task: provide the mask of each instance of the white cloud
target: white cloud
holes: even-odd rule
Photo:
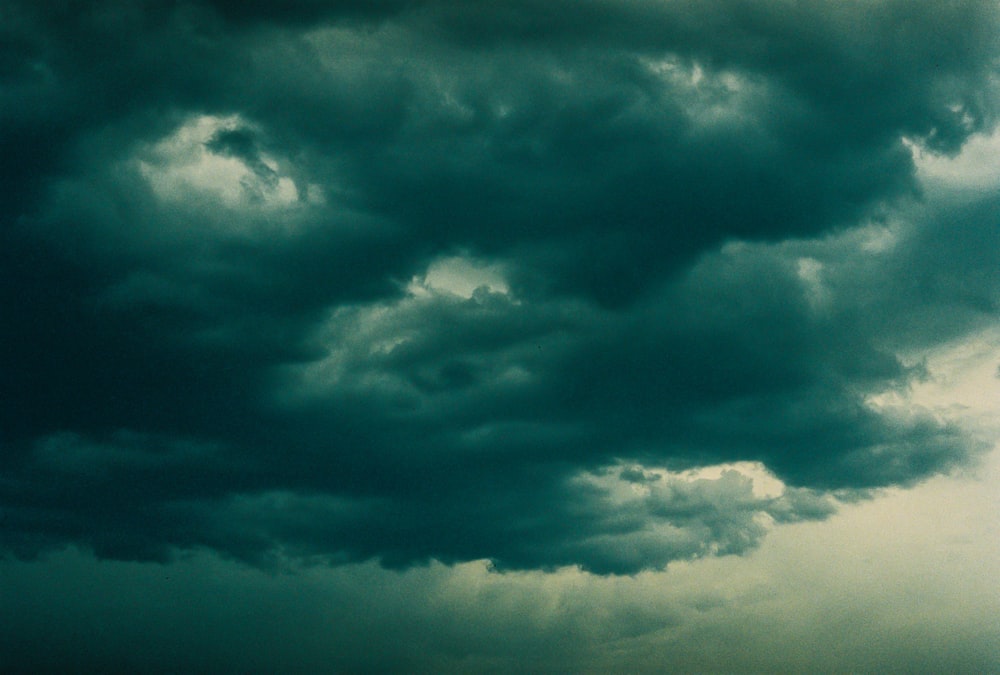
[[[830,299],[830,292],[825,286],[823,280],[823,263],[811,257],[801,257],[796,262],[797,274],[803,285],[808,302],[813,310],[818,310],[828,303]]]
[[[868,404],[880,411],[903,416],[930,412],[940,421],[957,423],[980,437],[1000,440],[1000,334],[1000,327],[986,329],[923,352],[901,355],[904,361],[911,365],[922,365],[926,370],[926,376],[910,383],[907,389],[882,392],[868,398]]]
[[[980,192],[984,193],[1000,188],[1000,128],[991,135],[979,134],[970,137],[963,147],[960,153],[952,157],[930,152],[917,141],[910,139],[903,139],[904,143],[911,153],[917,168],[918,177],[928,188]]]
[[[286,163],[266,154],[260,156],[261,167],[250,166],[244,158],[212,152],[207,145],[221,132],[252,128],[245,120],[236,115],[226,116],[200,115],[189,120],[143,153],[145,157],[138,162],[140,173],[146,178],[154,192],[162,201],[182,203],[187,202],[197,195],[208,198],[227,208],[234,209],[264,208],[269,209],[285,209],[300,203],[322,203],[322,193],[318,186],[311,184],[305,186],[304,200],[292,178],[282,173],[282,164]],[[262,176],[261,172],[268,172],[268,176]]]
[[[510,293],[502,265],[495,263],[489,263],[464,256],[451,256],[438,259],[431,263],[424,275],[413,278],[407,288],[411,294],[419,296],[431,293],[440,293],[453,295],[468,299],[472,297],[477,289],[484,288],[490,292],[505,294]]]

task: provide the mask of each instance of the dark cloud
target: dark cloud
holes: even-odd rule
[[[28,3],[7,3],[2,58],[0,249],[3,547],[22,556],[73,541],[110,557],[162,559],[175,549],[204,546],[263,564],[276,550],[339,561],[376,558],[389,565],[491,558],[502,568],[580,566],[603,573],[632,573],[691,557],[745,553],[773,523],[827,517],[831,497],[919,481],[962,462],[977,447],[961,430],[931,417],[897,417],[871,404],[871,395],[904,387],[921,373],[899,354],[960,335],[997,317],[995,197],[954,205],[935,192],[920,202],[911,145],[951,154],[994,123],[997,12],[990,3],[795,3],[347,3],[65,3],[44,11]],[[785,482],[784,492],[761,495],[762,475]],[[738,467],[707,477],[696,470],[721,463]]]

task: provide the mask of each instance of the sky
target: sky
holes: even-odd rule
[[[0,0],[0,624],[0,668],[5,672],[630,673],[681,672],[1000,672],[1000,199],[1000,4],[984,0],[543,0],[252,0]]]

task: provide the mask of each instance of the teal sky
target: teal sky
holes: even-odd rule
[[[0,0],[0,619],[0,670],[15,672],[990,672],[1000,669],[1000,537],[1000,131],[1000,7],[994,2],[585,0],[228,2],[221,0]]]

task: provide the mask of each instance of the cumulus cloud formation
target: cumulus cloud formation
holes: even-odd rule
[[[746,553],[782,523],[825,519],[843,502],[916,483],[966,463],[985,443],[953,419],[880,404],[917,386],[927,373],[911,356],[995,324],[1000,301],[997,171],[974,159],[995,145],[1000,14],[993,2],[486,2],[146,2],[4,2],[0,72],[0,179],[0,401],[0,548],[23,558],[73,543],[115,559],[166,560],[180,551],[204,548],[262,565],[279,554],[340,562],[375,559],[390,567],[490,559],[498,570],[579,567],[601,574],[633,574],[692,558]]]

